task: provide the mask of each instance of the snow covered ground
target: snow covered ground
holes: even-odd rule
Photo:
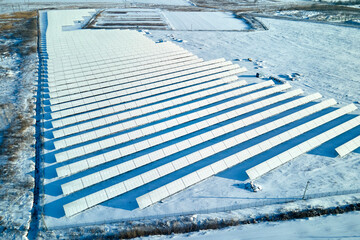
[[[190,238],[196,240],[214,240],[221,239],[225,240],[238,239],[246,240],[261,239],[275,239],[279,240],[298,239],[351,239],[355,240],[360,238],[360,213],[358,212],[345,213],[346,214],[317,217],[306,219],[288,221],[284,222],[266,223],[255,224],[238,226],[239,227],[231,227],[220,230],[213,230],[203,231],[187,234],[183,234],[167,236],[162,236],[144,237],[139,239],[159,240],[164,239],[188,239]]]
[[[248,25],[241,20],[233,18],[235,17],[231,13],[221,12],[177,12],[163,11],[163,15],[168,21],[173,30],[210,30],[215,31],[228,30],[237,31],[241,30],[248,29]]]
[[[20,239],[26,235],[29,225],[33,201],[34,173],[34,131],[34,104],[33,91],[36,78],[37,61],[36,46],[36,13],[28,13],[30,14],[6,15],[1,15],[0,32],[0,127],[0,239]],[[6,28],[2,26],[11,23],[11,27]],[[11,18],[17,18],[16,22]]]
[[[236,19],[232,13],[228,12],[196,12],[192,11],[188,12],[176,11],[169,11],[158,9],[143,9],[139,10],[129,9],[122,9],[123,11],[127,11],[127,14],[115,12],[121,10],[121,9],[108,9],[100,14],[97,18],[94,27],[99,28],[115,28],[126,29],[130,28],[142,29],[140,28],[149,29],[165,29],[181,31],[199,30],[204,31],[240,31],[249,29],[249,26],[241,19]]]
[[[252,32],[224,32],[220,34],[216,32],[188,31],[153,31],[151,37],[154,41],[160,38],[165,39],[172,33],[177,38],[187,40],[181,46],[207,60],[224,57],[248,68],[250,70],[239,78],[252,82],[262,81],[254,77],[256,72],[285,79],[287,74],[298,73],[302,75],[300,81],[290,82],[296,88],[302,88],[308,93],[319,92],[327,98],[335,98],[342,104],[354,102],[359,106],[360,80],[358,76],[358,70],[360,54],[356,49],[360,42],[360,32],[356,29],[319,24],[265,19],[264,23],[270,27],[270,31]],[[45,223],[49,227],[80,223],[113,220],[121,218],[170,213],[225,206],[240,203],[254,202],[262,199],[277,198],[299,195],[303,192],[306,182],[310,181],[309,193],[357,188],[360,182],[359,169],[359,149],[343,159],[336,158],[334,148],[360,133],[360,128],[356,128],[351,134],[339,137],[279,168],[256,181],[265,188],[262,192],[254,193],[244,189],[244,183],[248,180],[244,171],[271,155],[262,155],[247,162],[217,175],[167,199],[162,203],[140,210],[136,203],[135,198],[140,193],[130,193],[113,199],[71,218],[64,217],[62,207],[63,200],[60,189],[51,184],[56,178],[45,180],[46,190]],[[340,196],[325,200],[319,199],[311,203],[320,206],[333,206],[339,203],[345,203],[357,200],[352,198]],[[330,125],[307,134],[307,137],[315,134],[339,123],[335,122]],[[50,28],[53,20],[57,18],[52,14],[49,20]],[[291,206],[302,208],[301,204],[295,203]],[[57,16],[67,16],[59,12]],[[252,61],[244,60],[252,57]],[[84,9],[80,14],[84,16]],[[50,164],[47,169],[52,169]],[[284,145],[284,149],[290,146]],[[48,176],[54,175],[50,172]],[[70,17],[68,21],[72,22]]]
[[[223,57],[229,60],[240,59],[239,64],[247,67],[251,76],[257,72],[278,77],[295,72],[304,75],[299,82],[291,82],[291,84],[313,91],[318,91],[327,97],[334,97],[342,103],[359,102],[360,83],[358,71],[360,53],[357,48],[360,42],[360,33],[357,29],[320,24],[270,19],[261,19],[270,29],[269,31],[247,32],[236,33],[226,32],[219,34],[215,32],[190,32],[182,31],[176,32],[152,31],[152,37],[155,41],[159,38],[166,39],[166,35],[172,33],[175,37],[189,41],[186,43],[182,43],[181,46],[199,56],[208,59]],[[254,62],[248,62],[246,58],[252,58]]]
[[[133,3],[137,3],[156,4],[177,5],[181,6],[182,5],[190,5],[191,3],[190,1],[184,0],[75,0],[77,1],[71,0],[25,0],[27,1],[21,0],[4,0],[0,2],[2,3],[19,4],[45,3],[121,3],[119,4],[124,3],[128,4]]]

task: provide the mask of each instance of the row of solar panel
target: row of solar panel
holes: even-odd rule
[[[119,135],[113,138],[113,144],[119,144],[157,132],[167,129],[177,123],[177,124],[190,123],[188,126],[175,131],[175,132],[166,134],[166,136],[163,134],[145,141],[139,143],[135,145],[136,149],[139,151],[144,149],[144,147],[157,145],[170,140],[169,135],[173,139],[176,134],[177,138],[202,129],[222,121],[226,120],[227,117],[235,117],[262,107],[274,102],[273,101],[285,98],[289,98],[302,93],[302,91],[297,90],[290,93],[275,97],[271,99],[266,99],[267,103],[263,103],[265,100],[258,104],[253,104],[254,106],[250,107],[246,106],[221,115],[210,118],[198,123],[191,123],[191,121],[204,117],[225,109],[229,109],[236,105],[240,104],[281,91],[289,87],[289,85],[285,86],[281,86],[273,88],[257,93],[248,95],[225,104],[221,104],[211,108],[201,110],[197,112],[191,112],[187,115],[183,115],[176,118],[165,121],[152,126],[143,128],[139,131],[134,131],[133,134],[125,134]],[[58,176],[63,176],[75,173],[75,168],[78,171],[87,169],[88,161],[91,161],[91,165],[93,167],[105,162],[121,157],[120,152],[117,150],[112,152],[96,156],[83,162],[78,162],[74,165],[70,164],[57,169]],[[79,147],[75,152],[83,153],[86,151],[83,147]],[[92,135],[87,135],[87,140],[93,136],[96,138],[96,134]],[[242,92],[251,91],[252,90],[244,88]],[[107,140],[103,140],[105,144],[109,142],[108,138]],[[66,143],[71,144],[70,141]],[[134,146],[131,147],[133,151]]]
[[[156,53],[163,53],[176,51],[180,51],[185,53],[189,52],[180,48],[171,46],[164,48],[159,48],[155,47],[149,48],[148,46],[147,51],[145,47],[138,47],[135,49],[130,49],[126,51],[120,52],[119,53],[113,52],[105,54],[106,53],[99,54],[93,53],[89,56],[85,57],[78,57],[74,56],[67,58],[60,59],[57,61],[48,61],[47,64],[48,68],[47,70],[55,76],[60,76],[67,75],[68,71],[81,70],[80,68],[90,66],[94,67],[96,63],[104,66],[105,62],[110,64],[114,62],[123,61],[127,58],[132,59],[141,59],[141,56],[145,56]],[[117,59],[113,58],[114,54],[121,57]],[[132,50],[134,54],[132,56],[129,51]]]
[[[137,198],[137,201],[140,208],[144,208],[182,190],[222,171],[228,168],[230,168],[252,157],[268,150],[278,145],[326,123],[330,121],[354,110],[354,105],[349,105],[333,112],[322,116],[311,121],[291,129],[245,150],[205,167],[200,169],[172,182],[154,190]],[[313,138],[311,142],[306,142],[310,145],[307,149],[314,148],[334,137],[337,136],[336,132],[342,133],[360,124],[360,117],[357,117],[355,120],[351,120]],[[295,158],[303,153],[300,148],[296,148],[289,149],[287,153],[292,154]],[[339,129],[343,129],[343,131],[338,131]],[[332,134],[325,134],[328,132]]]
[[[50,79],[56,79],[53,81],[49,81],[50,85],[49,86],[50,90],[54,92],[63,90],[67,84],[73,84],[73,77],[78,79],[77,83],[83,83],[85,81],[102,77],[113,76],[111,75],[119,74],[128,73],[132,71],[139,71],[146,68],[148,64],[148,66],[155,66],[153,67],[164,65],[164,62],[172,60],[170,61],[174,62],[176,60],[180,61],[184,61],[182,59],[197,59],[199,58],[190,53],[178,52],[173,53],[175,54],[159,55],[154,55],[158,57],[155,60],[154,58],[139,60],[136,63],[132,62],[125,63],[123,62],[115,63],[110,66],[106,66],[106,71],[104,71],[104,66],[93,70],[89,67],[84,67],[82,72],[76,71],[78,72],[67,71],[66,75],[64,75],[64,79],[62,79],[58,76],[51,76],[50,72]]]
[[[200,77],[221,72],[235,69],[239,69],[238,65],[232,65],[227,62],[222,63],[217,63],[200,67],[195,68],[197,69],[192,69],[188,70],[189,74],[186,74],[186,72],[181,72],[170,74],[165,75],[167,76],[162,76],[162,80],[167,79],[169,80],[167,82],[161,81],[157,81],[153,83],[157,86],[152,88],[166,87],[167,85],[176,83],[177,84],[189,80],[194,79],[195,76]],[[81,93],[75,97],[80,97],[82,98],[88,96],[88,95],[83,96],[89,91],[93,91],[101,89],[101,87],[108,88],[112,87],[112,88],[116,87],[123,91],[123,95],[128,95],[132,94],[134,90],[130,88],[123,89],[122,87],[127,84],[121,84],[126,80],[132,80],[128,78],[126,78],[121,81],[123,79],[117,79],[110,82],[87,86],[78,86],[78,92],[81,92]],[[144,78],[144,76],[138,76],[137,79],[139,81],[131,81],[136,84]],[[203,70],[198,72],[195,70]],[[152,76],[156,76],[156,74],[152,74]],[[206,69],[207,73],[203,71]],[[141,86],[134,86],[138,88]],[[71,93],[75,95],[74,91]],[[186,66],[182,68],[188,68]],[[105,89],[108,91],[110,89]],[[81,91],[86,92],[82,93]],[[149,81],[149,79],[145,81]],[[165,83],[169,82],[168,84]],[[151,79],[154,80],[154,78]]]
[[[170,85],[178,82],[179,78],[169,78],[161,79],[158,81],[154,81],[154,77],[149,79],[141,80],[137,81],[133,81],[128,84],[124,83],[116,86],[109,87],[105,87],[98,90],[95,90],[78,94],[69,95],[68,99],[72,99],[72,101],[70,100],[73,107],[80,105],[85,104],[88,98],[94,99],[94,103],[97,96],[97,99],[106,98],[110,100],[112,98],[117,94],[117,96],[125,95],[147,90],[152,90],[150,89],[168,85]],[[220,80],[215,80],[208,83],[210,85],[205,87],[210,88],[219,84],[221,84]],[[66,102],[64,103],[60,103],[63,108],[69,107],[71,105],[63,105],[66,104],[71,104]],[[183,73],[188,71],[184,71],[178,75],[188,75]],[[184,78],[179,79],[184,81]],[[199,84],[205,84],[204,82]],[[62,100],[65,100],[63,96]],[[53,106],[57,107],[58,105]],[[225,82],[221,82],[224,84]],[[130,85],[133,84],[133,86]]]
[[[181,96],[172,101],[166,101],[147,106],[145,106],[124,112],[116,113],[112,115],[106,116],[100,119],[97,119],[82,123],[72,126],[68,126],[64,128],[57,130],[52,131],[54,138],[58,138],[77,133],[83,131],[91,129],[124,120],[127,120],[131,117],[139,117],[146,114],[153,113],[150,115],[145,116],[136,119],[137,124],[145,123],[149,123],[149,120],[155,119],[160,120],[158,114],[153,112],[160,111],[166,108],[170,108],[187,102],[194,101],[199,101],[200,98],[221,92],[226,91],[235,91],[237,87],[239,87],[247,83],[244,81],[237,81],[237,76],[232,76],[228,77],[222,78],[206,83],[206,87],[204,87],[202,83],[193,87],[192,92],[184,96]]]
[[[54,77],[61,76],[68,73],[72,73],[83,72],[84,68],[91,69],[99,69],[105,67],[109,65],[113,66],[118,65],[121,63],[125,64],[128,63],[132,63],[136,61],[141,61],[147,59],[155,58],[155,56],[166,56],[167,54],[171,55],[189,53],[188,51],[176,48],[171,47],[167,48],[155,49],[151,49],[148,51],[140,51],[137,53],[132,55],[128,54],[125,54],[120,57],[116,58],[110,56],[106,58],[102,58],[102,61],[97,60],[93,61],[88,60],[88,62],[84,62],[79,60],[74,60],[78,62],[75,66],[66,68],[57,68],[54,63],[48,63],[48,67],[51,69],[47,69],[50,77]],[[57,84],[57,80],[51,79],[51,84]]]
[[[201,61],[202,59],[191,58],[179,62],[168,64],[164,66],[155,67],[152,69],[147,69],[140,71],[136,74],[133,74],[129,76],[124,76],[114,75],[102,78],[103,82],[98,79],[88,80],[91,91],[87,89],[81,89],[72,90],[70,89],[66,92],[52,93],[50,101],[55,104],[60,103],[65,101],[69,101],[71,95],[74,95],[76,99],[87,97],[89,93],[98,90],[104,89],[109,92],[109,88],[112,88],[118,86],[126,85],[130,85],[140,81],[149,81],[153,80],[155,82],[170,78],[167,75],[171,73],[175,73],[180,71],[197,67],[202,65],[206,65],[209,63]],[[92,85],[97,85],[95,86],[91,86]]]
[[[127,52],[121,53],[121,55],[114,55],[114,53],[106,54],[98,56],[99,55],[83,58],[77,57],[75,56],[69,60],[70,59],[63,59],[57,62],[51,61],[47,62],[47,68],[48,72],[52,74],[52,76],[60,76],[65,75],[69,71],[81,71],[83,67],[96,67],[96,64],[99,64],[101,66],[106,66],[106,64],[110,64],[122,61],[140,59],[144,57],[148,56],[152,54],[162,54],[174,52],[180,52],[178,51],[187,52],[178,48],[170,46],[165,48],[158,48],[154,47],[146,50],[146,48],[141,47],[133,50],[135,54],[131,54]],[[113,56],[118,56],[117,58]]]
[[[102,59],[112,59],[115,53],[118,56],[129,56],[130,51],[132,51],[136,54],[140,53],[142,49],[142,51],[146,51],[146,49],[159,49],[159,51],[165,51],[161,49],[155,45],[145,45],[141,46],[137,45],[138,46],[128,46],[128,48],[115,49],[98,51],[89,51],[85,54],[83,54],[68,56],[63,51],[57,52],[48,52],[49,59],[47,63],[52,66],[57,66],[54,64],[58,64],[59,66],[71,68],[70,67],[73,63],[75,68],[82,64],[91,63],[95,61],[98,61]],[[168,44],[166,48],[179,49],[179,47],[173,46]],[[77,50],[73,50],[72,52],[77,52]],[[54,60],[55,56],[59,56]],[[57,73],[61,73],[58,70]]]
[[[191,111],[196,109],[198,115],[205,114],[212,114],[246,102],[278,92],[290,87],[289,84],[277,87],[236,99],[230,102],[226,102],[213,107],[202,110],[199,110],[199,108],[237,96],[248,92],[253,91],[254,86],[249,86],[236,92],[234,91],[197,102],[190,103],[168,111],[161,115],[157,113],[153,114],[153,118],[148,116],[138,119],[129,119],[133,122],[127,124],[123,123],[112,125],[109,132],[113,133],[120,132],[126,129],[147,124],[155,120],[159,120],[164,117],[168,118],[175,115],[182,114],[182,116],[178,117],[177,121],[183,122],[188,116],[183,114],[195,114]],[[108,135],[104,129],[100,129],[93,132],[86,133],[65,139],[54,141],[55,147],[58,149],[84,142],[84,138],[88,141]],[[175,120],[171,119],[157,124],[134,131],[131,135],[141,137],[144,132],[148,134],[154,133],[154,129],[159,131],[165,129],[166,123]],[[256,86],[257,87],[262,88],[270,86],[272,82],[266,82],[267,84],[262,83]],[[128,112],[126,115],[122,114],[118,114],[118,119],[121,120],[129,118]],[[131,116],[135,116],[143,114],[145,113],[136,109],[134,114],[130,113]],[[168,105],[164,106],[159,105],[159,108],[168,107]],[[241,82],[237,82],[238,86],[244,84]],[[237,85],[233,84],[229,85],[234,87]],[[124,140],[130,138],[124,136]],[[224,114],[216,117],[221,118]],[[174,102],[169,102],[172,104],[177,104]],[[236,114],[234,110],[231,114]],[[111,131],[112,128],[115,131]],[[235,111],[239,112],[240,110]]]
[[[206,108],[200,112],[199,106],[204,105],[204,106],[209,105],[217,101],[221,101],[225,99],[225,98],[229,98],[246,93],[269,86],[272,82],[265,82],[255,85],[251,85],[244,88],[241,88],[237,91],[230,92],[226,95],[224,94],[214,97],[210,99],[204,99],[200,105],[197,101],[189,106],[189,104],[182,106],[180,110],[184,112],[188,112],[186,116],[181,116],[176,119],[171,119],[167,121],[168,124],[162,122],[156,125],[156,127],[153,126],[148,128],[147,132],[154,131],[151,129],[162,130],[168,128],[176,122],[185,122],[193,120],[198,118],[204,116],[223,110],[225,104],[211,108]],[[94,143],[88,144],[88,147],[81,147],[76,148],[56,154],[55,155],[56,160],[60,162],[62,161],[66,161],[74,157],[78,157],[78,154],[88,154],[91,150],[93,146],[95,150],[99,144],[107,144],[111,140],[107,139]],[[129,134],[130,134],[134,137],[130,137],[130,139],[138,138],[142,131],[141,130],[134,134],[129,133],[123,135],[115,136],[112,142],[119,143],[129,141]],[[257,98],[263,95],[260,93],[254,93],[253,96],[249,95],[237,100],[233,100],[238,104],[250,101]],[[172,113],[168,112],[163,112],[163,115],[157,119],[162,119],[172,115],[180,114],[179,109],[175,109],[175,112]],[[277,91],[277,89],[281,90],[291,87],[287,84],[274,89],[269,90],[266,94],[271,94]],[[125,129],[130,128],[136,126],[136,120],[132,125],[128,125],[127,128],[123,124],[121,129]],[[190,112],[194,109],[197,109],[197,111]],[[93,133],[93,132],[89,134],[97,135]],[[67,143],[65,139],[65,144]],[[86,148],[89,150],[84,150]],[[141,114],[141,111],[138,113]]]
[[[139,65],[152,59],[155,60],[167,56],[178,55],[187,51],[182,51],[177,49],[173,50],[174,49],[170,49],[166,51],[155,51],[155,50],[137,55],[131,55],[131,57],[127,57],[112,59],[107,59],[100,62],[96,62],[90,63],[69,69],[59,69],[63,72],[80,73],[86,71],[92,71],[96,70],[115,66],[122,67],[127,64],[137,64]],[[55,78],[59,75],[56,71],[52,71],[48,70],[48,74],[50,81],[48,86],[55,86],[63,84],[67,84],[68,80],[59,80]],[[60,74],[61,76],[65,74]],[[84,79],[86,78],[81,78]]]
[[[114,44],[111,43],[111,39],[107,44],[104,40],[95,41],[94,43],[98,47],[90,51],[87,47],[90,41],[86,42],[81,41],[81,37],[75,40],[77,41],[72,41],[66,37],[62,39],[62,44],[52,44],[50,39],[47,39],[47,51],[48,55],[55,55],[48,60],[57,61],[66,58],[70,58],[74,56],[73,52],[78,52],[80,57],[85,58],[98,53],[99,54],[105,53],[111,55],[111,53],[114,53],[126,51],[129,49],[137,48],[141,48],[143,46],[152,47],[158,45],[151,40],[143,36],[137,36],[120,39],[113,40]],[[160,45],[176,45],[168,41],[168,43],[163,43]],[[118,43],[120,41],[124,41],[120,47]],[[61,42],[60,40],[61,36],[60,35],[58,41]],[[91,35],[87,36],[91,38]],[[62,53],[57,55],[56,53]]]
[[[57,111],[65,108],[72,107],[85,104],[89,102],[101,101],[101,100],[115,98],[122,95],[128,95],[150,90],[152,89],[159,88],[167,86],[178,83],[179,78],[174,78],[173,79],[174,75],[178,75],[182,76],[187,75],[191,78],[190,74],[198,72],[206,71],[223,67],[224,66],[231,65],[227,62],[220,62],[222,63],[217,63],[200,67],[172,75],[171,78],[161,81],[154,82],[147,79],[146,80],[133,82],[133,86],[125,87],[129,84],[123,84],[111,87],[111,92],[108,92],[110,89],[102,88],[101,90],[106,93],[105,97],[102,93],[99,97],[100,90],[96,91],[92,91],[90,92],[96,96],[91,96],[91,99],[86,98],[82,98],[79,100],[72,100],[71,102],[67,102],[62,104],[58,104],[51,107],[53,111]],[[100,97],[102,98],[99,100],[97,99]],[[72,105],[65,105],[70,104]],[[221,69],[218,70],[221,71]]]
[[[118,175],[134,169],[159,160],[165,156],[168,156],[185,149],[224,135],[233,131],[260,121],[273,116],[279,113],[278,111],[283,112],[301,105],[321,97],[321,94],[314,94],[309,96],[299,99],[290,102],[237,121],[231,124],[225,125],[211,131],[200,133],[194,137],[176,143],[170,144],[163,148],[127,162],[123,163],[76,180],[62,185],[63,193],[68,194],[89,186],[81,179],[98,179],[99,175],[103,181],[115,176],[113,175],[118,171]],[[188,126],[181,130],[173,136],[161,137],[162,141],[157,142],[155,145],[167,142],[193,132],[204,129],[227,119],[226,115],[223,119],[206,120],[198,123],[192,127]],[[262,128],[257,132],[249,131],[245,133],[235,141],[231,140],[232,144],[225,141],[228,144],[220,143],[211,147],[219,145],[218,147],[215,147],[215,153],[230,147],[258,136],[269,130]],[[272,104],[295,96],[303,92],[295,90],[291,92],[265,100],[261,101],[257,108],[261,108]],[[87,169],[88,165],[86,161],[82,161],[67,165],[68,170],[73,174]],[[115,150],[112,153],[104,154],[102,162],[99,161],[97,165],[108,162],[120,157]],[[197,159],[200,157],[199,153],[204,155],[204,150],[199,150],[201,151],[191,154],[185,158],[190,159]],[[239,111],[243,114],[254,111],[245,107]],[[326,102],[321,105],[327,106]],[[138,147],[135,146],[136,150],[139,151]],[[96,164],[93,160],[91,164]],[[93,184],[98,183],[93,181]]]
[[[185,81],[170,87],[165,87],[165,89],[154,89],[142,94],[149,96],[144,99],[139,95],[133,94],[135,96],[129,95],[103,102],[90,104],[83,107],[78,107],[59,112],[53,117],[68,117],[63,119],[51,120],[53,127],[60,127],[79,122],[79,118],[83,121],[110,114],[123,111],[130,109],[163,101],[192,92],[192,87],[205,81],[209,81],[234,75],[241,73],[244,70],[231,66],[221,68],[224,72],[216,73],[216,70],[212,71],[214,74],[206,76],[201,76],[203,73],[191,75],[194,78],[188,79],[187,75],[181,78]],[[224,70],[228,68],[228,72]],[[191,80],[191,84],[187,83]],[[76,116],[70,116],[76,114]]]
[[[181,48],[175,46],[169,45],[164,45],[167,47],[161,48],[157,46],[149,47],[151,46],[138,46],[135,48],[129,48],[125,51],[116,51],[110,52],[106,51],[102,52],[91,52],[86,56],[82,56],[80,55],[62,58],[60,58],[57,60],[51,60],[51,55],[49,55],[49,59],[47,63],[50,71],[55,70],[54,73],[62,75],[62,73],[60,70],[66,71],[67,70],[73,70],[72,65],[74,69],[78,69],[82,66],[86,66],[87,64],[92,65],[96,63],[102,64],[104,60],[105,61],[110,61],[109,63],[116,60],[113,56],[119,56],[119,60],[126,58],[138,58],[142,55],[148,55],[152,52],[167,52],[170,50],[180,50]],[[135,53],[131,57],[131,50]],[[62,68],[60,69],[56,69],[56,65]],[[57,55],[60,53],[55,53],[52,55]],[[149,52],[146,51],[149,50]]]
[[[338,147],[335,149],[337,153],[338,153],[340,157],[342,157],[346,155],[360,147],[360,136],[359,136],[355,138]]]
[[[333,138],[334,138],[359,125],[360,125],[360,115],[351,120],[337,126],[303,142],[300,144],[285,151],[280,154],[249,169],[246,172],[250,179],[255,179],[278,167],[307,152],[308,152]],[[352,109],[356,109],[355,105],[350,105],[349,108]],[[352,149],[356,149],[355,145]],[[357,146],[359,146],[359,141]],[[348,152],[347,150],[343,152]],[[339,146],[341,147],[345,145]]]
[[[200,98],[228,90],[232,91],[236,91],[236,88],[246,84],[246,81],[233,81],[238,79],[234,76],[230,77],[224,78],[211,82],[206,87],[213,85],[214,87],[210,89],[206,89],[201,84],[194,87],[194,91],[198,90],[198,91],[179,98],[173,101],[168,101],[164,103],[160,103],[119,113],[102,118],[93,120],[89,122],[81,123],[77,125],[54,131],[53,132],[54,137],[57,138],[77,133],[83,131],[108,125],[121,121],[132,121],[132,123],[125,123],[123,122],[112,126],[108,126],[114,130],[117,129],[117,131],[131,128],[134,126],[140,126],[155,121],[159,120],[163,117],[170,117],[174,115],[188,111],[190,108],[186,106],[178,106],[178,108],[172,108],[175,106],[190,102],[195,100],[199,107],[203,106],[208,102],[204,100],[199,100]],[[168,111],[162,115],[157,111]],[[208,100],[218,99],[215,95]],[[63,141],[61,140],[55,140],[55,147],[57,141]],[[135,117],[139,117],[140,118],[132,119]],[[143,116],[145,114],[149,115]]]
[[[196,153],[192,153],[186,156],[129,179],[125,181],[92,194],[63,206],[67,216],[69,212],[75,213],[74,206],[79,209],[78,203],[85,200],[87,206],[82,206],[81,208],[89,208],[109,199],[108,192],[114,197],[141,186],[149,182],[157,179],[179,169],[183,168],[228,148],[235,146],[242,142],[246,141],[259,135],[259,134],[254,128],[246,133],[246,132],[236,136],[239,138],[232,137],[231,141],[228,141],[226,146],[222,141],[211,146],[205,148]],[[283,138],[277,136],[264,141],[260,143],[248,148],[233,156],[224,160],[225,166],[231,167],[247,159],[301,134],[327,122],[322,119],[313,125],[310,125],[309,128],[303,128],[303,125],[296,127],[281,134]],[[262,126],[263,131],[268,132],[297,120],[324,108],[325,107],[318,104],[279,119]],[[202,171],[202,174],[205,178],[201,179],[197,171],[196,171],[180,179],[186,183],[185,188],[196,183],[214,174],[214,172]],[[145,196],[141,196],[140,201],[139,206],[144,207],[146,201],[142,200]],[[85,198],[93,199],[93,198],[97,200],[91,205]],[[89,179],[91,182],[97,179]],[[277,141],[270,141],[274,139],[275,137]],[[258,131],[262,134],[265,132]]]

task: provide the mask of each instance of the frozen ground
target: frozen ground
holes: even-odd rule
[[[190,5],[191,3],[190,1],[184,0],[75,0],[77,1],[71,0],[25,0],[27,1],[21,0],[4,0],[0,2],[2,3],[19,4],[23,4],[44,3],[121,3],[128,3],[126,4],[135,3],[157,4],[176,5],[180,5],[178,6],[185,5]]]
[[[231,13],[217,12],[177,12],[163,11],[163,15],[168,21],[173,30],[210,30],[214,31],[219,30],[228,30],[237,31],[241,30],[248,29],[248,26],[242,20],[236,19],[234,17]]]
[[[217,230],[202,231],[188,234],[183,234],[167,236],[158,236],[139,238],[140,239],[158,240],[165,239],[186,239],[190,238],[196,240],[214,240],[221,239],[225,240],[236,239],[248,240],[259,239],[275,239],[279,240],[298,239],[351,239],[355,240],[360,238],[360,225],[358,224],[360,220],[360,212],[352,212],[344,214],[331,216],[318,217],[306,219],[287,221],[288,222],[265,223],[245,225]]]
[[[279,20],[263,20],[270,27],[269,31],[242,33],[244,32],[224,32],[220,34],[215,32],[191,31],[153,31],[151,36],[154,41],[160,38],[166,39],[168,35],[174,34],[176,38],[188,41],[180,45],[206,60],[224,57],[229,60],[233,60],[248,68],[249,72],[239,77],[250,82],[260,82],[254,76],[256,72],[260,72],[264,75],[271,75],[285,79],[287,74],[301,72],[302,76],[299,81],[290,83],[295,87],[303,88],[307,93],[318,91],[327,98],[334,97],[342,104],[356,102],[358,106],[360,87],[358,73],[360,54],[356,49],[360,42],[360,32],[356,29],[339,27],[321,24],[295,22]],[[88,222],[112,220],[121,218],[196,210],[211,207],[219,207],[239,203],[253,202],[268,198],[280,198],[302,194],[306,181],[310,180],[309,193],[332,191],[357,188],[360,181],[358,173],[359,165],[359,149],[343,159],[336,158],[334,148],[360,133],[360,128],[356,128],[351,134],[339,137],[303,156],[266,175],[257,182],[264,187],[264,191],[257,193],[251,193],[243,188],[247,178],[245,170],[266,158],[272,157],[266,154],[260,156],[209,179],[167,199],[163,202],[142,210],[138,208],[135,199],[144,189],[139,192],[135,191],[113,199],[71,218],[65,218],[63,214],[62,205],[64,201],[61,196],[61,190],[51,183],[58,180],[54,177],[45,181],[46,189],[45,224],[50,227]],[[336,197],[325,200],[315,200],[311,203],[320,206],[330,206],[357,200],[346,197]],[[317,130],[322,131],[340,122],[336,122]],[[311,132],[306,137],[314,135],[318,132]],[[293,207],[303,207],[294,202]],[[253,61],[243,60],[251,57]],[[257,214],[255,209],[252,214]],[[50,177],[54,173],[48,173]],[[283,148],[289,147],[284,144]],[[342,121],[350,116],[344,117]]]
[[[293,85],[320,92],[327,97],[333,97],[343,103],[355,102],[359,101],[360,83],[358,72],[360,53],[357,48],[360,42],[360,32],[356,29],[319,24],[269,19],[261,19],[270,29],[269,31],[247,32],[236,33],[228,32],[219,34],[215,32],[176,32],[152,31],[152,39],[166,38],[166,34],[172,33],[175,37],[189,41],[186,43],[182,43],[181,46],[199,56],[208,59],[223,57],[229,60],[240,59],[239,64],[246,66],[249,71],[249,75],[258,72],[279,77],[288,74],[297,72],[303,75],[300,82],[291,82]],[[248,62],[246,58],[252,58],[254,62]]]
[[[34,107],[33,88],[36,77],[35,70],[37,66],[36,61],[37,57],[36,52],[36,14],[31,14],[17,15],[17,17],[10,15],[1,15],[0,34],[0,140],[0,239],[20,239],[26,235],[29,225],[33,201],[34,165],[34,150],[32,146],[34,143],[33,113]],[[12,26],[7,28],[2,27],[11,21]],[[12,17],[18,18],[13,22]]]
[[[158,9],[153,10],[151,9],[145,9],[137,11],[126,9],[110,9],[103,12],[97,18],[94,27],[99,28],[115,28],[126,29],[130,28],[142,29],[140,28],[149,29],[165,29],[181,31],[199,30],[202,31],[240,31],[249,29],[249,26],[241,19],[236,19],[233,13],[227,12],[197,12],[191,11],[187,12],[179,11],[169,11]],[[117,10],[128,11],[128,14],[122,14],[111,12]],[[146,18],[154,18],[157,20],[152,20],[150,19],[145,21]],[[140,21],[136,19],[136,18],[143,19]]]

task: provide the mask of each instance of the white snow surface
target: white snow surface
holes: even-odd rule
[[[260,82],[254,76],[255,72],[260,72],[266,75],[280,76],[296,72],[302,74],[301,81],[291,82],[294,88],[302,88],[308,93],[319,92],[327,98],[334,97],[342,104],[354,102],[359,106],[360,80],[358,74],[358,68],[360,61],[360,53],[357,49],[360,44],[360,32],[356,29],[320,24],[265,19],[264,23],[270,27],[270,31],[248,32],[235,32],[153,31],[153,41],[173,33],[177,38],[188,40],[180,45],[206,60],[224,57],[228,60],[239,59],[239,64],[250,70],[239,78],[252,82]],[[265,189],[257,194],[245,190],[243,185],[247,179],[245,171],[257,161],[250,161],[230,169],[167,199],[162,203],[140,210],[135,202],[136,191],[113,199],[71,218],[63,217],[61,189],[53,189],[50,194],[46,192],[45,220],[47,227],[88,222],[107,221],[121,218],[168,213],[225,206],[238,203],[245,203],[258,201],[262,199],[287,197],[301,194],[307,181],[310,180],[309,193],[332,191],[355,188],[359,186],[360,180],[359,171],[360,163],[359,159],[360,153],[359,149],[342,159],[336,157],[335,148],[360,133],[360,129],[356,128],[351,134],[343,135],[267,174],[257,181]],[[67,16],[66,24],[71,23],[76,11],[68,14],[56,12],[49,12],[49,22],[48,35],[55,27],[54,35],[60,28],[60,24],[55,22]],[[321,206],[332,206],[343,201],[349,201],[348,197],[339,196],[325,201],[321,199],[312,201],[313,204]],[[45,179],[45,185],[57,179]],[[250,57],[255,60],[251,62],[243,60]],[[80,10],[78,15],[83,17],[84,11]],[[296,207],[298,203],[292,203]],[[267,158],[271,156],[261,156]]]
[[[171,5],[191,5],[190,1],[184,0],[25,0],[27,1],[21,0],[4,0],[0,3],[20,4],[37,3],[90,3],[104,3],[131,4],[141,3],[150,4]]]
[[[248,25],[241,20],[233,18],[235,17],[231,13],[223,12],[179,12],[163,11],[163,16],[167,19],[173,30],[231,30],[236,31],[241,30],[248,29]]]
[[[360,213],[358,212],[345,213],[346,214],[317,217],[306,219],[288,221],[284,222],[266,223],[253,224],[227,228],[220,230],[211,230],[203,231],[187,234],[174,234],[170,236],[157,236],[138,238],[141,239],[157,240],[166,239],[188,239],[190,238],[194,240],[214,240],[221,239],[225,240],[236,239],[248,240],[263,239],[275,239],[279,240],[298,239],[351,239],[355,240],[360,238]]]

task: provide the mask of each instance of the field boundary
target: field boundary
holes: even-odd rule
[[[360,189],[352,189],[350,190],[336,191],[311,194],[307,194],[303,199],[302,195],[287,197],[281,197],[258,201],[250,203],[237,204],[228,206],[213,208],[182,212],[166,214],[151,215],[139,217],[129,218],[121,218],[114,220],[104,221],[100,221],[85,223],[73,224],[58,226],[51,227],[47,227],[43,230],[58,230],[77,227],[82,227],[98,225],[109,224],[114,224],[122,222],[133,221],[147,220],[156,219],[161,219],[165,218],[186,216],[198,214],[206,214],[238,210],[242,209],[259,207],[271,205],[281,204],[299,201],[303,201],[320,198],[342,195],[356,194],[360,193]]]

